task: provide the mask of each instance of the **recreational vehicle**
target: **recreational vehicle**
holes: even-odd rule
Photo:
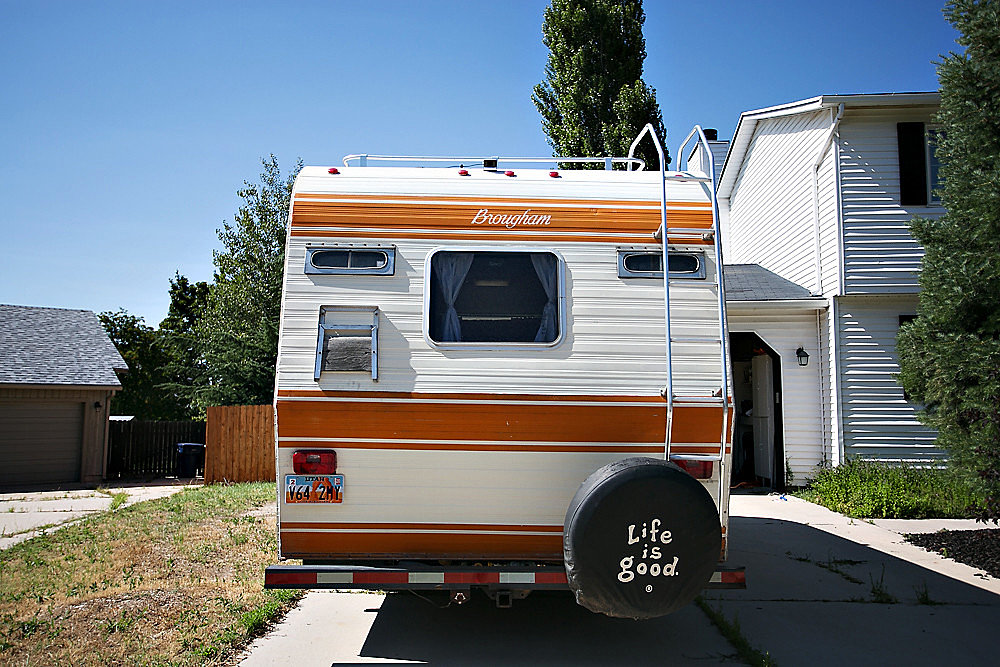
[[[478,588],[504,606],[536,589],[573,590],[579,603],[596,612],[635,618],[661,616],[689,602],[706,586],[741,587],[744,573],[725,566],[732,409],[718,223],[711,173],[649,170],[633,152],[643,137],[662,149],[648,126],[625,158],[393,158],[362,155],[345,157],[344,166],[302,168],[293,188],[285,261],[275,402],[280,556],[303,565],[274,564],[266,572],[266,587],[449,591],[458,603]],[[413,160],[438,166],[372,166],[380,159],[396,165]],[[599,163],[606,169],[566,169],[567,163]],[[699,127],[688,138],[706,142]]]

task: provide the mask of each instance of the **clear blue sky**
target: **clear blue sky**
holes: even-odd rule
[[[338,164],[346,153],[551,155],[529,94],[541,79],[547,53],[539,33],[545,1],[465,2],[82,2],[0,1],[0,303],[106,310],[126,309],[155,326],[166,313],[168,281],[178,270],[193,280],[211,280],[217,228],[238,209],[237,188],[260,173],[260,158],[274,152],[283,168],[301,156],[306,164]],[[833,4],[786,0],[646,1],[646,82],[657,90],[672,150],[695,123],[719,129],[720,137],[730,139],[740,112],[822,94],[936,90],[934,59],[956,48],[954,30],[941,18],[941,2],[925,0],[842,0]]]

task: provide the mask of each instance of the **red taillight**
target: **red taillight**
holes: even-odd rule
[[[293,469],[296,474],[319,475],[323,475],[336,474],[337,470],[336,452],[331,450],[298,450],[293,453]]]
[[[674,460],[673,462],[697,479],[707,479],[711,478],[713,469],[713,461]]]
[[[340,173],[338,169],[336,167],[332,167],[328,169],[328,173],[332,175],[336,175]]]

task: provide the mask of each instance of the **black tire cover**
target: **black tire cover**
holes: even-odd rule
[[[564,562],[569,584],[579,604],[593,611],[616,617],[643,619],[669,614],[692,601],[709,581],[716,567],[721,551],[721,530],[717,507],[705,486],[676,465],[663,460],[637,457],[611,463],[593,473],[581,484],[568,509],[564,525]]]

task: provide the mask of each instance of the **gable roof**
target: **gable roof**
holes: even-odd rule
[[[812,296],[809,290],[774,273],[757,264],[734,264],[724,266],[723,274],[725,285],[727,303],[740,302],[793,301],[801,302],[806,300],[820,304],[825,304],[826,300]]]
[[[114,370],[127,370],[127,365],[107,335],[96,315],[91,311],[0,304],[0,384],[70,385],[120,388],[121,384]]]
[[[747,151],[752,140],[757,123],[766,119],[803,113],[810,113],[826,108],[835,108],[842,104],[847,108],[863,108],[904,106],[908,107],[927,106],[937,107],[940,103],[940,92],[914,92],[840,95],[824,95],[770,107],[743,112],[741,115],[724,164],[721,169],[717,191],[719,198],[728,198],[731,194]]]

